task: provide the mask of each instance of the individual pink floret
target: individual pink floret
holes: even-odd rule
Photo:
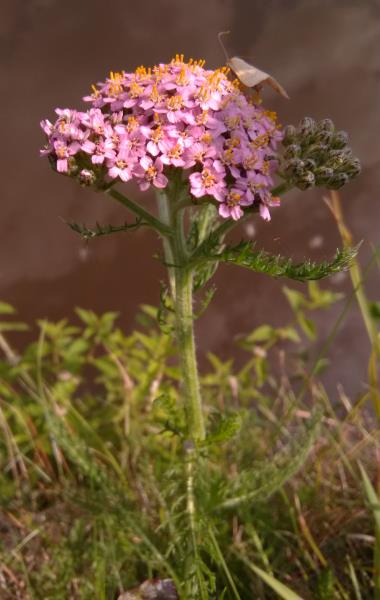
[[[70,144],[66,144],[63,140],[56,140],[53,145],[57,158],[57,171],[63,173],[68,173],[68,158],[74,155],[80,150],[80,145],[77,141]]]
[[[152,185],[160,189],[165,188],[168,182],[167,177],[163,173],[163,164],[161,159],[159,158],[154,161],[146,155],[140,161],[138,166],[134,170],[135,175],[140,179],[139,186],[142,191],[146,190]]]

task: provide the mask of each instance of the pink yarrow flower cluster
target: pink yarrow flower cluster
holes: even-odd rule
[[[56,109],[58,117],[54,125],[45,119],[41,125],[47,137],[47,143],[41,153],[49,157],[57,171],[76,177],[83,183],[105,185],[115,181],[136,181],[142,190],[167,187],[173,167],[182,169],[187,173],[190,193],[195,200],[203,198],[217,202],[221,217],[237,220],[243,216],[245,207],[256,205],[264,219],[270,219],[269,207],[277,203],[270,191],[273,184],[272,177],[277,165],[275,156],[276,144],[283,136],[276,122],[276,115],[249,100],[240,90],[238,84],[227,79],[228,69],[205,70],[203,61],[185,63],[182,56],[177,56],[168,64],[160,64],[150,69],[140,67],[133,73],[112,73],[106,81],[93,88],[93,93],[83,99],[91,105],[87,111]]]

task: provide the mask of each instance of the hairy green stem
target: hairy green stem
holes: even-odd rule
[[[176,328],[177,338],[180,356],[182,383],[185,404],[187,416],[189,437],[199,442],[205,438],[205,431],[202,411],[202,407],[198,371],[196,357],[194,333],[193,298],[192,300],[193,273],[190,268],[184,268],[180,267],[175,269],[175,289],[176,295],[175,300]]]
[[[198,370],[197,366],[194,333],[193,295],[193,270],[188,261],[188,252],[184,232],[183,209],[177,210],[178,203],[183,201],[183,189],[180,181],[174,180],[167,193],[162,191],[158,195],[160,217],[174,234],[164,241],[165,259],[169,265],[169,275],[176,319],[176,334],[179,352],[183,399],[186,412],[188,433],[189,438],[195,441],[202,441],[205,437],[205,429],[202,408]]]
[[[280,196],[291,190],[294,186],[291,182],[287,181],[284,181],[284,182],[278,185],[274,188],[271,191],[272,196]]]
[[[132,212],[144,220],[145,224],[149,225],[153,228],[164,237],[170,237],[172,233],[171,229],[167,225],[137,204],[125,196],[120,192],[110,187],[106,192],[115,199],[122,204]]]

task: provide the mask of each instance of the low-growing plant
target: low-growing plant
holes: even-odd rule
[[[42,121],[48,142],[44,150],[54,170],[117,200],[136,216],[135,222],[94,227],[70,223],[72,229],[86,239],[147,226],[161,237],[169,281],[162,285],[160,308],[142,306],[139,328],[127,337],[115,324],[117,315],[111,312],[100,317],[88,310],[78,309],[80,324],[40,322],[40,338],[18,357],[4,337],[1,343],[8,360],[2,364],[2,423],[8,471],[3,475],[4,504],[25,506],[25,499],[40,518],[55,510],[55,530],[44,527],[32,516],[33,528],[14,548],[5,563],[6,586],[14,586],[12,593],[47,598],[111,598],[124,591],[122,598],[347,598],[373,586],[367,549],[352,541],[361,518],[368,538],[371,528],[356,486],[359,477],[353,461],[375,445],[362,416],[341,391],[346,417],[340,422],[316,375],[325,365],[320,359],[307,371],[304,352],[305,337],[316,337],[316,327],[308,312],[330,306],[339,296],[319,287],[315,281],[351,267],[358,249],[347,243],[330,261],[297,263],[281,256],[273,256],[246,241],[234,245],[226,238],[236,224],[258,213],[267,221],[280,196],[294,187],[305,189],[315,185],[337,190],[361,170],[347,143],[347,136],[326,119],[317,124],[309,117],[283,131],[272,112],[266,110],[223,70],[207,71],[203,63],[178,56],[169,63],[130,73],[113,73],[86,98],[92,107],[84,112],[57,109],[57,122]],[[238,342],[249,358],[239,368],[210,354],[211,371],[198,375],[193,321],[205,311],[215,291],[209,284],[220,262],[271,275],[310,282],[307,294],[287,288],[283,289],[296,318],[293,323],[277,328],[264,324]],[[142,191],[155,187],[158,205],[157,215],[125,196],[115,185],[134,179]],[[6,517],[11,536],[26,526],[22,518]],[[14,568],[24,571],[22,591],[18,590]],[[33,544],[36,560],[30,552],[24,560],[23,549]],[[345,535],[331,536],[330,527],[346,531]]]

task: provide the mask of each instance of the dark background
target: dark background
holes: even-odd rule
[[[321,0],[317,1],[279,0],[136,1],[64,0],[0,0],[0,68],[2,139],[1,147],[2,187],[1,217],[0,298],[16,305],[22,318],[32,322],[38,317],[60,318],[72,315],[75,305],[100,311],[119,310],[124,327],[131,328],[139,303],[158,303],[159,283],[164,274],[160,264],[150,257],[160,246],[150,231],[117,235],[85,245],[59,218],[94,225],[96,221],[115,224],[125,221],[126,213],[109,198],[82,189],[66,178],[55,175],[37,152],[45,140],[38,126],[41,118],[54,118],[54,107],[80,108],[91,84],[104,79],[111,70],[132,70],[140,64],[150,65],[168,61],[177,51],[189,57],[206,59],[206,66],[213,68],[225,63],[217,38],[217,31],[232,30],[227,42],[231,55],[238,54],[276,76],[292,97],[287,102],[268,89],[264,94],[265,106],[278,112],[282,124],[295,123],[305,115],[318,118],[331,117],[339,128],[348,130],[354,152],[362,159],[363,174],[342,192],[345,217],[357,240],[364,239],[360,256],[363,264],[369,259],[372,244],[379,244],[380,120],[380,5],[378,1]],[[231,267],[220,267],[216,279],[218,292],[206,315],[198,324],[200,355],[213,351],[226,358],[232,350],[233,337],[265,321],[278,326],[291,316],[281,290],[283,283]],[[313,192],[288,194],[269,225],[257,219],[247,232],[261,247],[298,258],[329,258],[340,244],[335,225],[322,199],[322,189]],[[351,395],[357,393],[364,379],[369,346],[358,312],[353,309],[336,339],[331,357],[334,366],[325,379],[332,393],[340,380]],[[320,319],[324,338],[330,331],[341,307],[332,310]],[[372,299],[380,297],[376,269],[371,271],[366,282]],[[348,275],[334,277],[329,284],[337,291],[349,291]],[[152,205],[155,198],[146,195],[143,201]],[[130,188],[129,196],[138,197]]]

